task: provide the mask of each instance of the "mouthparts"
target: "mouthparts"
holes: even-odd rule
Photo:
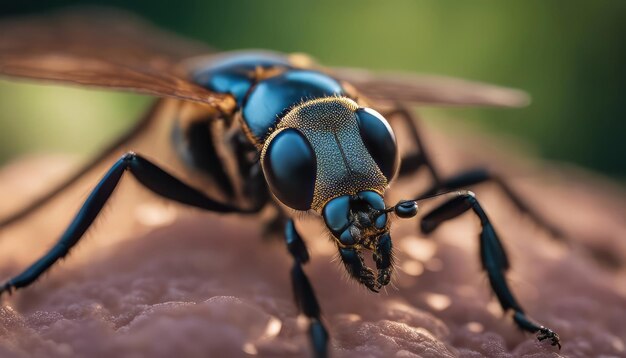
[[[392,266],[391,241],[389,234],[389,216],[381,195],[373,191],[363,191],[353,195],[348,195],[337,197],[328,202],[323,210],[323,217],[328,228],[334,236],[342,260],[349,274],[369,289],[375,292],[390,282]],[[376,263],[377,273],[365,265],[362,253],[363,249],[373,251],[373,258]]]

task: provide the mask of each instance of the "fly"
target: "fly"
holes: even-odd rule
[[[393,218],[414,218],[420,201],[444,194],[451,198],[422,218],[421,229],[427,235],[441,224],[470,210],[481,220],[480,246],[482,265],[504,311],[511,311],[518,327],[560,347],[559,335],[528,317],[511,291],[504,275],[510,263],[494,228],[478,199],[465,188],[495,179],[488,171],[477,169],[446,178],[438,174],[422,144],[416,122],[405,103],[518,107],[527,103],[527,96],[519,91],[467,81],[429,77],[387,77],[352,70],[324,68],[307,56],[265,51],[241,51],[198,56],[210,49],[167,35],[125,14],[66,12],[51,16],[8,20],[0,24],[0,33],[8,34],[0,44],[0,75],[116,89],[170,98],[193,110],[173,118],[172,144],[191,168],[205,172],[225,199],[214,198],[180,180],[161,167],[158,158],[150,159],[141,153],[127,152],[104,175],[55,246],[21,273],[3,283],[0,293],[28,287],[74,247],[96,218],[126,172],[134,177],[144,186],[162,197],[187,205],[218,213],[254,214],[270,205],[278,207],[276,221],[283,222],[285,243],[293,261],[291,275],[296,304],[309,321],[309,333],[315,356],[327,356],[329,338],[314,291],[302,267],[309,259],[309,253],[291,217],[294,210],[322,217],[349,276],[375,293],[390,283],[393,273],[393,247],[390,229]],[[395,178],[412,174],[423,167],[433,176],[433,185],[415,199],[388,205],[383,198]],[[391,120],[404,122],[420,151],[400,157]],[[0,222],[0,228],[18,220],[69,186],[95,163],[30,206]],[[511,190],[504,190],[519,208],[549,229],[555,232]],[[370,106],[374,102],[391,104],[390,109],[380,114]],[[363,260],[365,253],[371,252],[376,267],[368,267]],[[139,132],[145,121],[122,142]]]

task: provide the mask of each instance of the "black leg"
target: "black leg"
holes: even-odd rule
[[[288,250],[294,259],[294,264],[292,268],[291,275],[293,289],[295,301],[298,308],[309,320],[309,333],[311,342],[315,357],[322,358],[328,356],[328,343],[329,337],[326,329],[321,321],[321,311],[313,289],[307,277],[302,268],[302,265],[309,261],[309,255],[306,246],[304,242],[296,230],[293,220],[289,220],[285,227],[285,238]]]
[[[398,176],[405,176],[415,173],[423,165],[427,167],[433,178],[433,184],[430,189],[422,193],[419,197],[426,197],[441,192],[459,189],[463,189],[473,185],[491,181],[499,185],[506,195],[520,211],[524,213],[541,226],[548,230],[553,237],[558,238],[563,238],[564,236],[560,230],[545,220],[542,216],[538,214],[529,206],[525,202],[503,179],[483,169],[477,169],[464,172],[447,179],[442,179],[430,159],[421,139],[417,118],[408,108],[401,104],[397,104],[395,109],[385,113],[385,117],[391,118],[395,115],[402,119],[409,126],[413,140],[417,146],[418,152],[408,154],[402,161]]]
[[[480,253],[482,265],[488,276],[490,284],[504,311],[514,310],[514,320],[521,329],[532,333],[536,333],[539,340],[551,339],[551,345],[561,347],[558,334],[532,320],[526,315],[509,288],[506,280],[505,273],[509,267],[509,261],[505,251],[495,231],[486,214],[475,197],[469,192],[459,192],[458,196],[446,202],[423,217],[421,224],[422,231],[427,234],[433,231],[443,222],[454,218],[471,209],[480,220],[482,228],[480,236]]]
[[[491,174],[486,170],[481,168],[467,171],[441,181],[438,185],[434,185],[418,197],[425,197],[433,195],[437,193],[467,188],[473,185],[489,182],[496,183],[502,189],[505,194],[521,212],[529,216],[531,219],[544,228],[555,238],[563,238],[564,236],[560,230],[545,220],[542,216],[537,213],[529,206],[525,202],[503,179],[498,176]]]
[[[80,239],[93,222],[113,192],[125,171],[129,170],[144,186],[163,197],[188,205],[198,207],[206,210],[225,213],[232,212],[248,212],[232,206],[215,201],[199,191],[189,186],[135,153],[129,152],[121,157],[109,170],[91,193],[67,229],[50,251],[19,275],[7,281],[0,289],[0,293],[7,292],[27,286],[33,282],[56,262],[67,255],[69,251]]]
[[[429,156],[422,141],[418,124],[418,120],[415,114],[408,108],[402,104],[396,104],[396,108],[384,114],[385,117],[391,119],[396,116],[404,121],[409,128],[413,141],[417,147],[418,153],[411,153],[402,159],[401,165],[399,171],[399,176],[404,176],[414,173],[423,166],[427,168],[431,174],[434,182],[437,185],[440,181],[440,177]]]

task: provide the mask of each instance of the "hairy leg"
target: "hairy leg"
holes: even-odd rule
[[[60,259],[66,256],[72,247],[76,245],[96,218],[112,194],[126,169],[143,185],[162,197],[188,205],[211,211],[224,213],[237,212],[249,212],[230,205],[218,202],[208,197],[203,193],[191,187],[163,170],[146,159],[134,153],[130,152],[123,155],[109,170],[93,190],[67,229],[53,247],[43,256],[23,272],[7,281],[0,289],[0,295],[4,292],[10,292],[14,289],[25,287],[32,283]]]
[[[437,193],[467,188],[476,185],[489,182],[497,184],[508,198],[517,208],[521,212],[529,216],[534,221],[549,232],[554,238],[563,238],[564,236],[559,229],[547,221],[527,204],[507,183],[507,182],[500,177],[491,173],[485,169],[478,168],[471,170],[465,171],[454,176],[444,179],[437,185],[433,185],[428,189],[422,193],[417,197],[425,197],[433,195]]]
[[[547,230],[554,238],[564,238],[563,233],[555,226],[547,221],[527,204],[508,184],[504,179],[481,168],[466,171],[448,178],[443,178],[437,171],[429,156],[422,139],[422,135],[419,129],[418,118],[410,109],[401,104],[396,104],[396,108],[384,114],[390,118],[396,117],[403,120],[410,129],[412,139],[417,146],[418,152],[409,154],[403,158],[399,173],[400,177],[413,174],[424,165],[429,171],[433,179],[433,185],[417,197],[426,197],[441,192],[459,189],[464,189],[473,185],[490,182],[496,183],[519,210],[527,215],[538,224]]]

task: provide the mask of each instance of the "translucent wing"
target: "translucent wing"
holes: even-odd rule
[[[347,68],[335,68],[332,73],[338,78],[346,81],[356,87],[359,92],[374,100],[409,102],[431,105],[458,106],[484,106],[521,107],[527,105],[530,101],[529,95],[522,91],[493,85],[454,78],[428,75],[419,75],[407,73],[375,73],[370,71]]]
[[[10,76],[117,89],[159,96],[165,96],[218,105],[226,98],[222,95],[216,94],[194,84],[186,78],[186,70],[177,65],[182,59],[212,51],[207,47],[192,41],[176,37],[166,32],[156,29],[145,22],[125,12],[104,8],[78,8],[43,16],[31,16],[20,18],[6,19],[0,22],[0,74]]]

